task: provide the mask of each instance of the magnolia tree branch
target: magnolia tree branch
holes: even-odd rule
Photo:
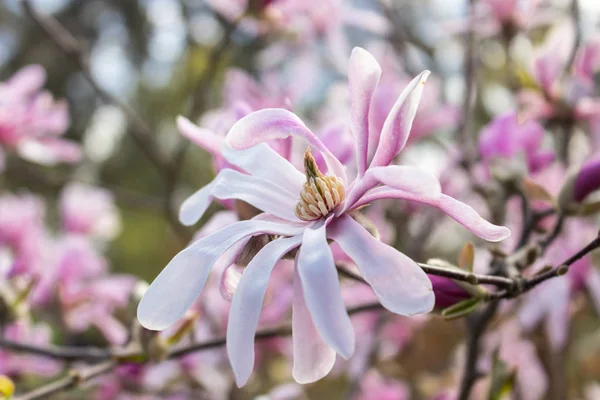
[[[570,266],[594,250],[600,248],[600,234],[585,247],[558,266],[531,278],[518,280],[501,276],[474,274],[457,270],[449,270],[424,264],[419,264],[427,273],[464,281],[469,283],[488,284],[503,288],[492,294],[486,300],[490,302],[484,309],[468,318],[467,360],[461,386],[460,399],[468,399],[472,387],[478,376],[476,367],[481,337],[496,312],[500,299],[514,297],[533,288],[546,280],[566,274]],[[101,362],[86,369],[73,372],[67,376],[14,399],[19,400],[45,398],[50,395],[71,388],[102,374],[109,372],[121,363],[134,358],[147,356],[142,352],[125,349],[108,349],[92,347],[77,347],[48,345],[44,346],[16,342],[0,337],[0,348],[19,353],[25,353],[47,358],[70,362],[74,361]],[[166,359],[176,359],[192,353],[220,347],[226,345],[226,336],[192,344],[172,350],[166,355]],[[291,335],[292,331],[290,324],[258,330],[254,340],[260,340]],[[378,301],[347,308],[348,315],[384,309]],[[341,275],[360,282],[366,283],[362,277],[339,266],[338,270]]]
[[[111,360],[90,366],[86,368],[76,369],[69,371],[67,375],[59,380],[53,381],[34,390],[25,394],[16,396],[11,399],[16,400],[27,400],[46,399],[53,395],[73,388],[100,376],[110,372],[118,366],[118,362],[114,360]]]

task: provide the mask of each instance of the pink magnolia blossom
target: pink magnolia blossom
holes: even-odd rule
[[[82,332],[93,326],[102,332],[109,342],[116,344],[123,344],[127,336],[127,331],[125,327],[113,314],[116,309],[124,307],[128,304],[130,294],[136,281],[133,276],[120,274],[108,275],[108,268],[106,260],[94,249],[89,239],[83,236],[71,234],[60,238],[55,244],[54,248],[55,258],[54,264],[48,265],[42,273],[33,293],[33,300],[38,308],[44,308],[52,299],[57,299],[67,328],[75,332]]]
[[[535,173],[552,163],[554,159],[554,153],[549,150],[543,150],[542,145],[544,134],[544,129],[540,124],[532,120],[520,123],[515,112],[509,112],[496,117],[487,125],[483,128],[479,135],[479,148],[482,159],[488,165],[498,159],[514,164],[513,169],[517,169],[524,173]],[[501,168],[506,169],[506,163]],[[519,163],[525,164],[519,167]]]
[[[8,194],[0,196],[0,251],[7,250],[10,256],[10,265],[7,273],[8,277],[36,272],[42,268],[45,261],[44,255],[47,239],[44,223],[45,211],[45,204],[41,198],[29,194],[17,195]]]
[[[594,38],[583,45],[578,51],[572,68],[563,73],[567,67],[568,57],[574,44],[574,28],[568,24],[562,24],[549,33],[546,40],[537,53],[532,66],[532,73],[539,86],[539,89],[524,89],[519,94],[520,111],[521,119],[540,119],[553,121],[563,124],[583,123],[588,125],[591,131],[595,147],[600,143],[600,100],[596,94],[594,77],[600,66],[600,39]]]
[[[499,241],[511,234],[507,228],[490,224],[467,205],[441,193],[439,182],[434,177],[411,166],[389,165],[406,144],[428,71],[417,76],[401,94],[379,133],[369,129],[369,108],[382,71],[374,58],[363,49],[355,48],[350,59],[351,120],[356,146],[356,176],[350,181],[341,163],[296,115],[285,109],[265,109],[250,114],[237,122],[227,135],[226,142],[231,148],[224,153],[228,161],[247,174],[230,169],[223,169],[212,182],[193,195],[182,205],[181,220],[188,224],[197,222],[213,199],[236,199],[244,201],[265,212],[250,220],[238,222],[195,242],[176,256],[153,282],[138,306],[138,318],[145,327],[156,330],[164,329],[176,322],[193,303],[203,289],[212,267],[229,248],[231,264],[253,236],[266,234],[280,236],[263,247],[244,269],[232,301],[227,332],[227,349],[238,386],[246,383],[254,366],[254,336],[270,275],[277,261],[297,248],[293,285],[293,314],[294,378],[299,382],[311,382],[321,378],[332,368],[337,353],[347,359],[354,352],[354,337],[351,323],[340,294],[340,285],[328,239],[333,240],[356,264],[384,307],[397,314],[411,315],[430,311],[434,304],[434,297],[428,276],[408,257],[375,238],[350,215],[359,208],[376,200],[394,198],[429,204],[442,210],[474,233],[487,240]],[[263,142],[290,136],[301,137],[324,158],[327,176],[320,171],[308,150],[305,156],[305,175]]]
[[[60,209],[64,230],[67,232],[100,237],[104,239],[113,239],[120,230],[120,220],[114,200],[113,194],[107,190],[79,183],[71,183],[64,188],[60,195]]]
[[[32,65],[23,68],[7,81],[0,83],[0,152],[16,150],[23,157],[35,162],[46,164],[54,164],[60,162],[78,162],[81,156],[80,147],[73,142],[60,138],[65,132],[69,123],[67,104],[63,101],[54,101],[50,93],[41,91],[46,79],[45,72],[41,66]]]

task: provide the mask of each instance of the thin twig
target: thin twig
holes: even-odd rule
[[[118,366],[118,361],[111,360],[99,364],[93,365],[89,367],[70,371],[67,376],[55,381],[53,381],[34,390],[19,396],[14,397],[13,400],[26,400],[47,399],[51,396],[77,386],[109,372]]]
[[[569,73],[576,59],[577,53],[582,41],[581,22],[581,12],[579,2],[578,0],[572,0],[570,8],[571,10],[571,16],[573,24],[573,28],[575,32],[575,41],[570,53],[567,63],[565,65],[564,73],[567,74]]]
[[[591,252],[599,248],[600,248],[600,236],[598,236],[582,249],[561,264],[554,268],[524,281],[524,291],[529,290],[543,282],[549,279],[563,275],[567,273],[570,266]]]
[[[475,0],[469,0],[469,10],[468,12],[470,24],[466,34],[466,47],[464,63],[464,71],[465,93],[462,108],[462,120],[457,131],[457,140],[463,151],[463,165],[468,171],[475,160],[476,154],[476,149],[472,132],[473,100],[475,85],[476,66],[475,43],[475,19],[474,8]]]
[[[14,341],[0,337],[0,348],[4,348],[16,352],[20,352],[40,356],[47,358],[65,361],[98,361],[110,359],[112,354],[110,350],[96,347],[57,346],[53,345],[46,345],[42,346]]]

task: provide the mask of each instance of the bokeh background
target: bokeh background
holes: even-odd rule
[[[335,85],[346,80],[344,61],[353,45],[375,48],[378,42],[390,43],[395,57],[408,77],[429,68],[440,84],[440,102],[460,109],[464,96],[464,60],[468,2],[464,0],[343,1],[345,6],[363,11],[366,20],[341,27],[348,48],[327,38],[326,32],[301,24],[270,30],[264,35],[257,24],[236,25],[220,8],[227,1],[183,0],[36,0],[30,2],[40,13],[56,17],[80,42],[89,56],[89,67],[93,77],[103,90],[130,105],[151,129],[163,153],[179,163],[170,179],[165,180],[128,133],[131,126],[123,110],[101,98],[71,57],[63,52],[24,12],[19,0],[3,0],[0,6],[0,81],[8,78],[26,64],[40,64],[47,70],[47,90],[68,101],[71,122],[66,137],[82,144],[83,161],[74,165],[41,166],[10,154],[0,181],[0,190],[18,193],[33,192],[46,198],[48,225],[59,228],[58,202],[61,189],[69,182],[79,182],[107,188],[114,194],[122,221],[121,232],[105,251],[113,272],[132,274],[149,283],[192,236],[193,230],[179,226],[173,219],[180,202],[215,176],[211,155],[187,141],[178,132],[174,121],[179,114],[195,120],[227,103],[227,79],[232,68],[238,68],[259,79],[267,70],[278,75],[278,81],[270,85],[293,94],[293,111],[309,117],[317,115],[322,106],[336,98]],[[555,21],[570,14],[570,1],[544,1],[529,32],[505,43],[500,35],[486,33],[484,27],[477,42],[477,98],[473,119],[474,131],[516,104],[512,84],[528,84],[524,66]],[[427,323],[399,356],[382,364],[383,371],[409,382],[419,376],[421,389],[413,391],[415,398],[426,398],[428,381],[433,388],[445,379],[451,380],[456,348],[464,335],[462,322],[433,319]],[[532,331],[530,338],[539,346],[542,363],[550,370],[558,368],[566,373],[566,384],[573,396],[583,396],[586,385],[600,377],[600,334],[598,318],[586,300],[578,302],[572,327],[578,338],[563,359],[545,358],[543,349],[548,346],[542,329]],[[600,1],[580,0],[580,24],[583,40],[596,36],[600,22]],[[344,398],[346,380],[334,376],[307,389],[309,399]],[[457,258],[459,241],[448,238],[448,243],[429,240],[423,248],[414,249],[413,255],[424,260],[429,256]],[[265,392],[279,379],[278,360],[263,372],[264,379],[243,391],[234,391],[231,398],[248,398]],[[410,160],[436,172],[442,163],[438,149],[424,141]],[[102,337],[93,331],[67,338],[56,332],[55,340],[72,344],[106,345]],[[391,30],[382,33],[375,18],[372,29],[364,29],[369,15],[376,14],[391,25]],[[396,244],[411,254],[410,243],[425,241],[408,231]],[[458,123],[441,127],[432,141],[449,140]],[[323,7],[323,26],[336,17],[324,2],[314,1],[312,7]],[[87,398],[88,394],[75,392],[57,398]],[[223,207],[214,204],[201,222]],[[546,398],[554,398],[550,389]]]

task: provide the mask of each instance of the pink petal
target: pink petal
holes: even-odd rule
[[[232,246],[238,242],[250,236],[266,233],[282,235],[293,235],[301,232],[304,228],[254,219],[249,221],[242,221],[228,226],[217,232],[198,240],[176,255],[157,277],[146,292],[139,304],[137,313],[139,322],[148,329],[155,330],[163,330],[177,321],[193,303],[204,287],[210,270],[220,257]]]
[[[411,81],[401,94],[397,100],[385,121],[383,126],[379,145],[371,163],[371,167],[382,166],[387,166],[393,159],[404,147],[408,139],[414,118],[416,114],[423,90],[425,82],[431,71],[424,71]]]
[[[436,207],[458,222],[474,234],[485,240],[494,242],[503,240],[510,236],[510,230],[505,227],[492,224],[479,215],[473,208],[449,196],[442,194],[436,199],[426,196],[419,195],[406,191],[384,188],[376,188],[361,198],[353,207],[356,208],[374,201],[384,199],[401,199],[418,202]]]
[[[355,47],[351,55],[348,76],[350,95],[350,114],[356,145],[357,168],[359,176],[363,174],[367,168],[367,163],[369,140],[369,112],[373,96],[381,75],[381,69],[379,65],[372,55],[365,50],[359,47]],[[378,138],[378,132],[373,134]]]
[[[436,207],[440,208],[442,211],[462,225],[474,234],[488,241],[495,242],[503,240],[510,236],[511,232],[507,227],[495,225],[482,218],[472,207],[449,196],[442,194]]]
[[[344,210],[351,208],[366,192],[374,187],[378,184],[382,184],[391,188],[414,194],[416,196],[430,199],[434,201],[438,199],[441,193],[441,186],[437,178],[431,174],[414,166],[394,166],[379,167],[369,168],[363,178],[352,189],[348,195],[345,205]]]
[[[33,94],[42,88],[46,80],[46,72],[42,66],[38,65],[29,65],[22,68],[11,77],[6,83],[6,88],[12,91],[13,96],[25,96]]]
[[[240,150],[244,150],[266,141],[286,138],[290,136],[299,136],[305,140],[317,150],[321,152],[327,164],[330,174],[334,174],[346,181],[346,174],[343,166],[318,138],[311,132],[297,116],[288,110],[276,108],[270,108],[257,111],[250,114],[238,121],[231,129],[226,137],[226,141],[233,149]]]
[[[20,156],[30,161],[44,165],[54,165],[61,162],[70,163],[78,163],[81,159],[81,148],[76,142],[68,140],[49,137],[37,139],[27,140],[20,142],[17,149]]]
[[[213,156],[220,155],[224,142],[224,136],[219,135],[212,130],[200,127],[193,123],[183,116],[179,116],[176,121],[178,129],[183,136],[187,138],[195,144],[212,154]]]
[[[294,270],[292,330],[293,350],[293,368],[292,375],[297,382],[303,384],[314,382],[322,378],[330,372],[335,362],[336,356],[335,350],[323,341],[311,317],[304,297],[301,279],[298,274],[298,268]]]
[[[350,357],[354,351],[354,335],[352,325],[341,296],[341,290],[333,257],[326,236],[326,224],[319,225],[305,229],[301,248],[298,255],[297,266],[308,309],[317,328],[325,342],[336,350],[336,352],[346,359]]]
[[[430,312],[433,308],[435,299],[430,280],[414,261],[394,248],[383,243],[375,238],[355,220],[348,216],[343,216],[330,225],[328,234],[356,264],[360,270],[361,274],[373,289],[384,307],[395,313],[403,315],[411,315]]]
[[[230,311],[227,329],[227,351],[236,379],[236,383],[240,388],[247,382],[253,370],[255,357],[254,350],[254,338],[270,276],[276,262],[289,251],[300,244],[303,237],[299,235],[294,237],[276,240],[269,243],[257,254],[244,270],[234,295]]]

